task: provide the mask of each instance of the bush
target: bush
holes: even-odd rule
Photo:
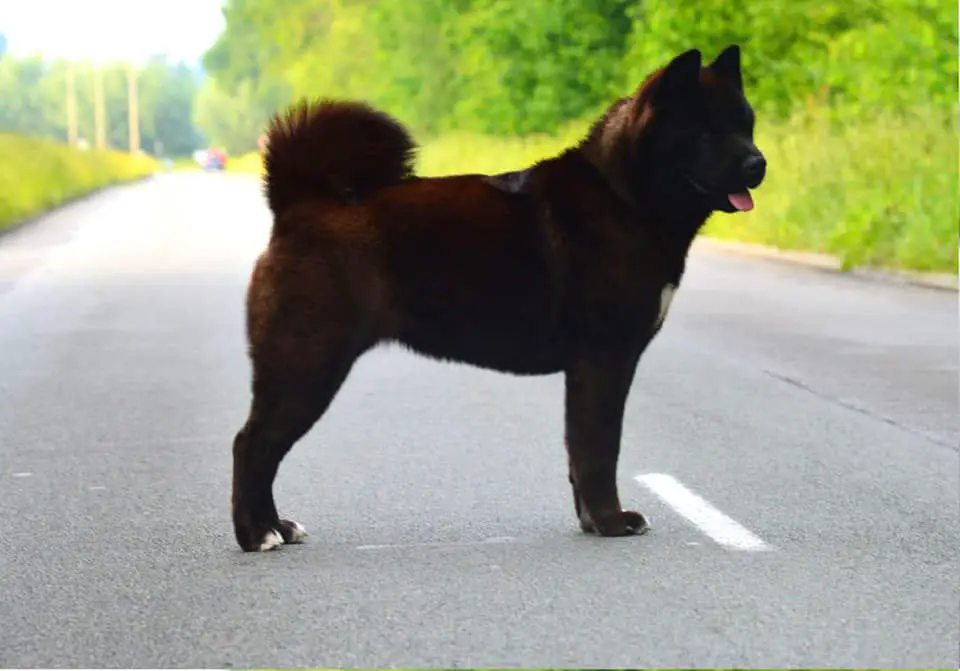
[[[234,157],[229,158],[227,162],[227,171],[248,174],[262,175],[263,171],[263,163],[261,153],[254,151]]]
[[[0,231],[23,219],[38,214],[71,199],[108,185],[144,177],[155,170],[156,162],[148,156],[136,156],[114,151],[77,150],[49,140],[0,133],[0,153],[4,158],[0,170]]]
[[[782,248],[831,253],[840,257],[844,266],[881,266],[956,272],[958,260],[958,152],[955,114],[932,109],[919,109],[907,114],[880,113],[870,120],[847,123],[834,122],[830,111],[814,108],[771,126],[758,122],[757,142],[769,161],[768,179],[756,194],[756,210],[733,217],[715,216],[706,231],[717,237],[768,244]]]

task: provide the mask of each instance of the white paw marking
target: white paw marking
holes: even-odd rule
[[[291,542],[294,544],[303,542],[308,535],[307,531],[303,526],[293,520],[292,523],[294,528],[293,533],[293,538]]]
[[[663,288],[661,292],[658,316],[655,325],[655,329],[660,327],[665,319],[677,287],[671,284],[666,284]]]
[[[274,530],[270,530],[265,536],[258,549],[259,551],[263,552],[272,550],[282,545],[283,541],[281,534]]]

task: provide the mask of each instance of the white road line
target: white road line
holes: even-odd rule
[[[647,488],[678,513],[689,521],[717,543],[734,550],[747,551],[766,551],[773,548],[750,531],[717,509],[708,502],[690,490],[670,475],[652,473],[636,476],[635,480]]]

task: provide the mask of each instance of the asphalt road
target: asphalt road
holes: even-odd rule
[[[958,459],[958,301],[955,293],[884,284],[754,260],[696,253],[662,332],[643,360],[629,403],[620,473],[623,500],[650,515],[654,530],[643,538],[601,539],[580,535],[573,515],[562,452],[562,377],[518,378],[424,360],[396,349],[377,350],[363,358],[328,414],[283,463],[277,489],[281,511],[307,526],[309,542],[264,554],[244,554],[235,546],[228,515],[231,439],[244,418],[249,391],[240,306],[251,263],[267,237],[269,216],[253,181],[224,175],[172,174],[93,196],[0,239],[0,667],[85,667],[642,667],[659,666],[954,667],[958,665],[960,474]]]

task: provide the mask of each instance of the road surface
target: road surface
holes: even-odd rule
[[[91,197],[0,239],[0,667],[644,667],[659,666],[954,667],[958,665],[958,321],[956,293],[884,284],[754,260],[695,252],[665,327],[644,358],[628,405],[620,473],[623,500],[650,515],[654,530],[643,538],[599,539],[578,533],[567,486],[562,439],[562,377],[514,378],[460,366],[434,363],[396,349],[376,350],[362,359],[327,415],[284,462],[276,489],[281,512],[306,525],[309,543],[266,554],[242,554],[234,543],[228,515],[231,439],[245,417],[249,389],[240,310],[248,272],[268,233],[269,216],[254,181],[229,175],[174,173]]]

